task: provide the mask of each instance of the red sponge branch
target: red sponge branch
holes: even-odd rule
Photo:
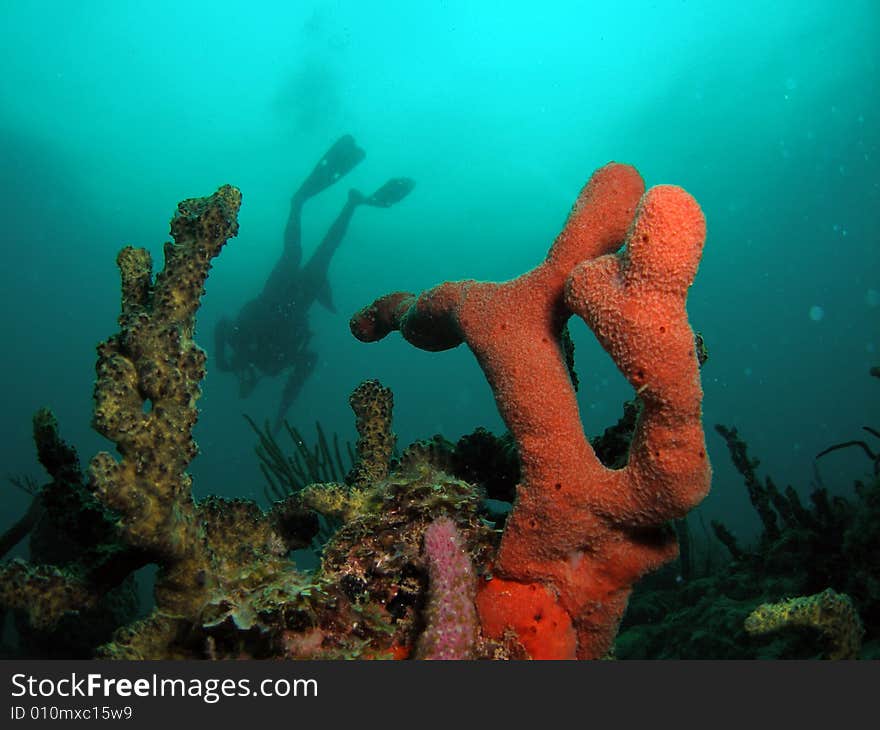
[[[694,338],[685,309],[686,293],[696,273],[705,236],[705,223],[697,202],[679,187],[661,186],[644,193],[644,183],[634,167],[612,163],[597,171],[582,191],[565,226],[540,266],[504,284],[470,281],[446,282],[416,297],[398,292],[381,298],[351,318],[352,331],[362,341],[375,341],[397,329],[411,344],[426,350],[445,350],[466,341],[483,368],[501,414],[518,445],[523,474],[490,579],[480,583],[477,602],[483,633],[493,639],[513,633],[533,658],[599,658],[610,648],[634,580],[677,555],[677,543],[665,522],[683,516],[707,494],[711,475],[701,422],[701,391]],[[611,471],[600,463],[584,434],[561,343],[562,329],[572,313],[583,318],[644,401],[626,468]]]

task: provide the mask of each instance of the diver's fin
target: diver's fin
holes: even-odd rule
[[[366,203],[367,198],[364,194],[357,190],[353,188],[349,190],[348,196],[348,200],[351,205],[358,205]]]
[[[401,178],[393,178],[389,180],[364,201],[364,204],[379,207],[387,208],[401,201],[412,191],[415,186],[415,180],[403,177]]]
[[[335,314],[337,311],[333,302],[332,292],[329,281],[325,280],[316,293],[315,299],[330,312]]]
[[[304,197],[310,197],[322,191],[333,184],[346,174],[365,158],[365,151],[357,146],[352,135],[346,134],[339,138],[327,151],[301,186],[298,193]]]

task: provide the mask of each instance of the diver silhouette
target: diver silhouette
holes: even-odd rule
[[[215,353],[219,370],[236,374],[239,381],[239,397],[246,398],[251,394],[262,376],[278,376],[286,371],[287,375],[273,429],[276,433],[317,363],[317,354],[309,346],[312,335],[308,321],[308,312],[315,300],[335,313],[327,274],[331,259],[342,240],[356,208],[362,205],[387,208],[402,200],[412,191],[415,182],[408,178],[392,178],[369,197],[351,188],[347,201],[307,263],[302,267],[301,212],[306,201],[334,184],[364,159],[365,153],[350,135],[344,135],[331,146],[292,197],[284,238],[283,250],[261,293],[243,306],[234,320],[223,317],[215,328]]]

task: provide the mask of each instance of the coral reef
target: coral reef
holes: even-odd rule
[[[154,608],[147,617],[132,622],[132,613],[116,615],[107,625],[116,635],[97,634],[69,655],[135,659],[254,657],[398,658],[409,655],[424,627],[422,614],[429,581],[423,535],[428,525],[445,518],[452,522],[465,562],[485,563],[495,547],[496,534],[478,515],[482,491],[435,469],[425,458],[411,458],[392,472],[391,393],[375,381],[365,383],[353,397],[360,435],[355,484],[309,485],[263,511],[251,500],[211,498],[195,503],[186,469],[197,450],[191,436],[206,356],[192,340],[195,314],[212,259],[237,229],[238,191],[228,185],[209,198],[183,201],[171,224],[174,243],[165,246],[165,266],[153,282],[149,254],[127,247],[117,257],[122,276],[121,331],[99,346],[93,426],[115,443],[120,458],[102,452],[92,460],[88,485],[82,475],[75,451],[58,438],[56,422],[47,411],[36,415],[34,432],[40,460],[54,479],[39,494],[49,516],[69,520],[64,533],[76,538],[76,549],[67,555],[35,548],[43,531],[35,529],[31,536],[33,562],[11,561],[0,564],[0,607],[15,611],[33,631],[50,632],[71,621],[82,636],[89,613],[144,564],[158,564]],[[321,511],[342,523],[325,547],[321,569],[315,573],[298,572],[288,552],[307,546],[317,531]]]
[[[682,516],[702,499],[709,487],[710,473],[701,422],[701,392],[694,335],[687,321],[684,301],[700,260],[705,234],[704,218],[696,202],[682,189],[663,185],[647,191],[634,167],[612,163],[597,171],[581,193],[564,228],[541,265],[514,280],[499,284],[473,281],[447,282],[417,296],[402,291],[386,295],[353,316],[350,329],[362,341],[377,341],[396,329],[414,346],[435,352],[467,343],[483,369],[520,454],[522,476],[490,578],[481,581],[476,598],[484,634],[498,641],[512,633],[532,658],[602,657],[610,647],[632,586],[639,577],[675,557],[677,545],[666,521]],[[643,403],[626,466],[615,471],[604,467],[584,436],[563,340],[563,327],[573,313],[585,320],[638,393]]]
[[[195,316],[212,261],[238,227],[239,191],[226,185],[211,197],[183,201],[173,219],[163,268],[154,279],[149,253],[129,247],[119,253],[122,299],[118,333],[99,345],[93,426],[114,444],[118,454],[100,453],[91,460],[86,484],[74,454],[61,449],[39,456],[58,484],[58,499],[74,500],[80,513],[91,515],[75,565],[53,558],[5,563],[0,570],[0,604],[14,609],[44,631],[79,618],[145,564],[158,564],[152,612],[137,622],[118,616],[113,640],[89,647],[95,655],[116,658],[512,658],[599,657],[609,649],[634,580],[674,557],[678,545],[668,521],[681,517],[706,494],[711,474],[703,442],[698,354],[685,311],[685,297],[698,265],[705,233],[702,215],[694,200],[679,188],[663,186],[647,191],[634,168],[613,163],[594,173],[543,265],[504,284],[465,282],[443,284],[418,298],[403,293],[385,297],[353,319],[352,328],[363,340],[397,329],[419,347],[439,351],[467,341],[485,371],[511,434],[498,438],[478,430],[454,446],[440,437],[414,444],[395,457],[391,392],[376,381],[365,381],[351,397],[359,435],[355,464],[343,481],[311,483],[307,469],[292,472],[297,489],[283,490],[267,512],[248,499],[193,499],[187,468],[198,451],[192,437],[206,356],[193,340]],[[573,351],[565,325],[573,313],[588,322],[637,392],[637,404],[592,447],[584,435],[574,393]],[[327,523],[332,525],[315,572],[299,571],[289,552],[308,546]],[[331,456],[325,442],[313,466]],[[500,506],[515,496],[510,513]]]
[[[274,502],[266,512],[250,500],[211,497],[196,503],[186,469],[197,452],[192,433],[206,357],[193,341],[194,319],[212,259],[237,230],[238,191],[227,186],[211,197],[181,202],[165,252],[165,266],[154,280],[148,253],[128,247],[117,258],[123,281],[119,332],[99,345],[93,426],[115,443],[118,455],[97,454],[84,477],[76,451],[60,437],[52,412],[40,410],[33,419],[34,442],[50,482],[29,487],[34,505],[2,542],[10,545],[29,534],[29,559],[0,562],[0,610],[13,610],[23,656],[143,658],[325,658],[403,659],[599,657],[609,650],[625,605],[630,605],[614,647],[616,657],[768,657],[817,656],[816,627],[829,657],[877,656],[880,643],[880,480],[856,484],[853,498],[832,496],[819,485],[804,504],[795,490],[758,477],[758,464],[735,429],[718,426],[763,527],[756,545],[742,545],[722,523],[712,527],[733,558],[726,566],[699,569],[684,514],[704,495],[710,475],[700,422],[699,368],[706,346],[688,325],[683,304],[702,246],[703,222],[696,204],[679,188],[657,187],[641,197],[641,180],[632,168],[612,164],[594,174],[543,265],[509,283],[449,282],[416,298],[400,292],[381,299],[352,319],[353,331],[368,341],[398,329],[415,345],[436,351],[467,342],[485,371],[510,432],[499,437],[479,428],[453,444],[439,435],[395,452],[391,392],[375,380],[362,383],[350,397],[359,436],[351,470],[318,427],[318,444],[310,449],[292,427],[293,459],[251,420],[260,441],[257,452]],[[588,322],[637,391],[617,424],[587,441],[574,400],[573,350],[565,326],[572,313]],[[147,564],[159,565],[152,612],[137,621],[133,573]],[[311,546],[320,550],[320,566],[313,572],[299,570],[290,552]],[[634,580],[675,556],[677,532],[682,562],[647,577],[629,597]],[[820,453],[857,445],[877,467],[874,450],[857,441],[838,444]],[[786,625],[768,639],[748,632]]]

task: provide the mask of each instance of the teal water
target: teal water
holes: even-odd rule
[[[178,200],[208,194],[227,181],[243,189],[240,232],[215,263],[198,321],[197,338],[210,355],[196,437],[203,454],[192,464],[196,493],[262,497],[262,482],[252,451],[254,439],[241,413],[263,420],[273,415],[282,381],[263,382],[249,400],[239,400],[235,378],[217,371],[211,350],[214,324],[258,292],[280,251],[289,197],[329,144],[348,131],[367,152],[366,159],[351,175],[305,208],[304,239],[307,256],[341,206],[351,185],[369,192],[393,175],[415,178],[415,191],[393,210],[360,209],[329,271],[337,313],[315,306],[310,313],[320,363],[288,417],[308,433],[315,420],[348,439],[355,435],[346,397],[361,379],[377,376],[396,393],[395,421],[401,444],[439,432],[453,439],[479,425],[502,428],[487,384],[467,349],[435,354],[417,351],[394,336],[379,344],[361,345],[348,333],[349,314],[388,290],[425,288],[449,278],[509,279],[540,262],[592,170],[612,159],[636,164],[649,184],[672,183],[686,187],[702,205],[710,225],[703,263],[689,298],[690,319],[709,345],[711,358],[703,371],[705,421],[716,480],[700,512],[748,535],[760,527],[712,423],[736,424],[776,483],[811,490],[814,454],[835,442],[861,437],[861,425],[879,425],[880,382],[867,374],[880,360],[880,98],[880,6],[872,0],[843,2],[645,2],[610,11],[590,3],[356,2],[30,2],[0,1],[0,193],[3,251],[0,321],[4,473],[41,476],[30,439],[30,415],[48,404],[84,460],[106,444],[89,427],[95,344],[114,331],[119,300],[115,253],[125,243],[148,247],[157,262]],[[631,391],[581,322],[573,325],[586,430],[594,434],[614,422]],[[832,492],[844,494],[871,469],[866,455],[852,448],[821,460],[821,477]],[[26,509],[27,495],[3,488],[0,530]]]

